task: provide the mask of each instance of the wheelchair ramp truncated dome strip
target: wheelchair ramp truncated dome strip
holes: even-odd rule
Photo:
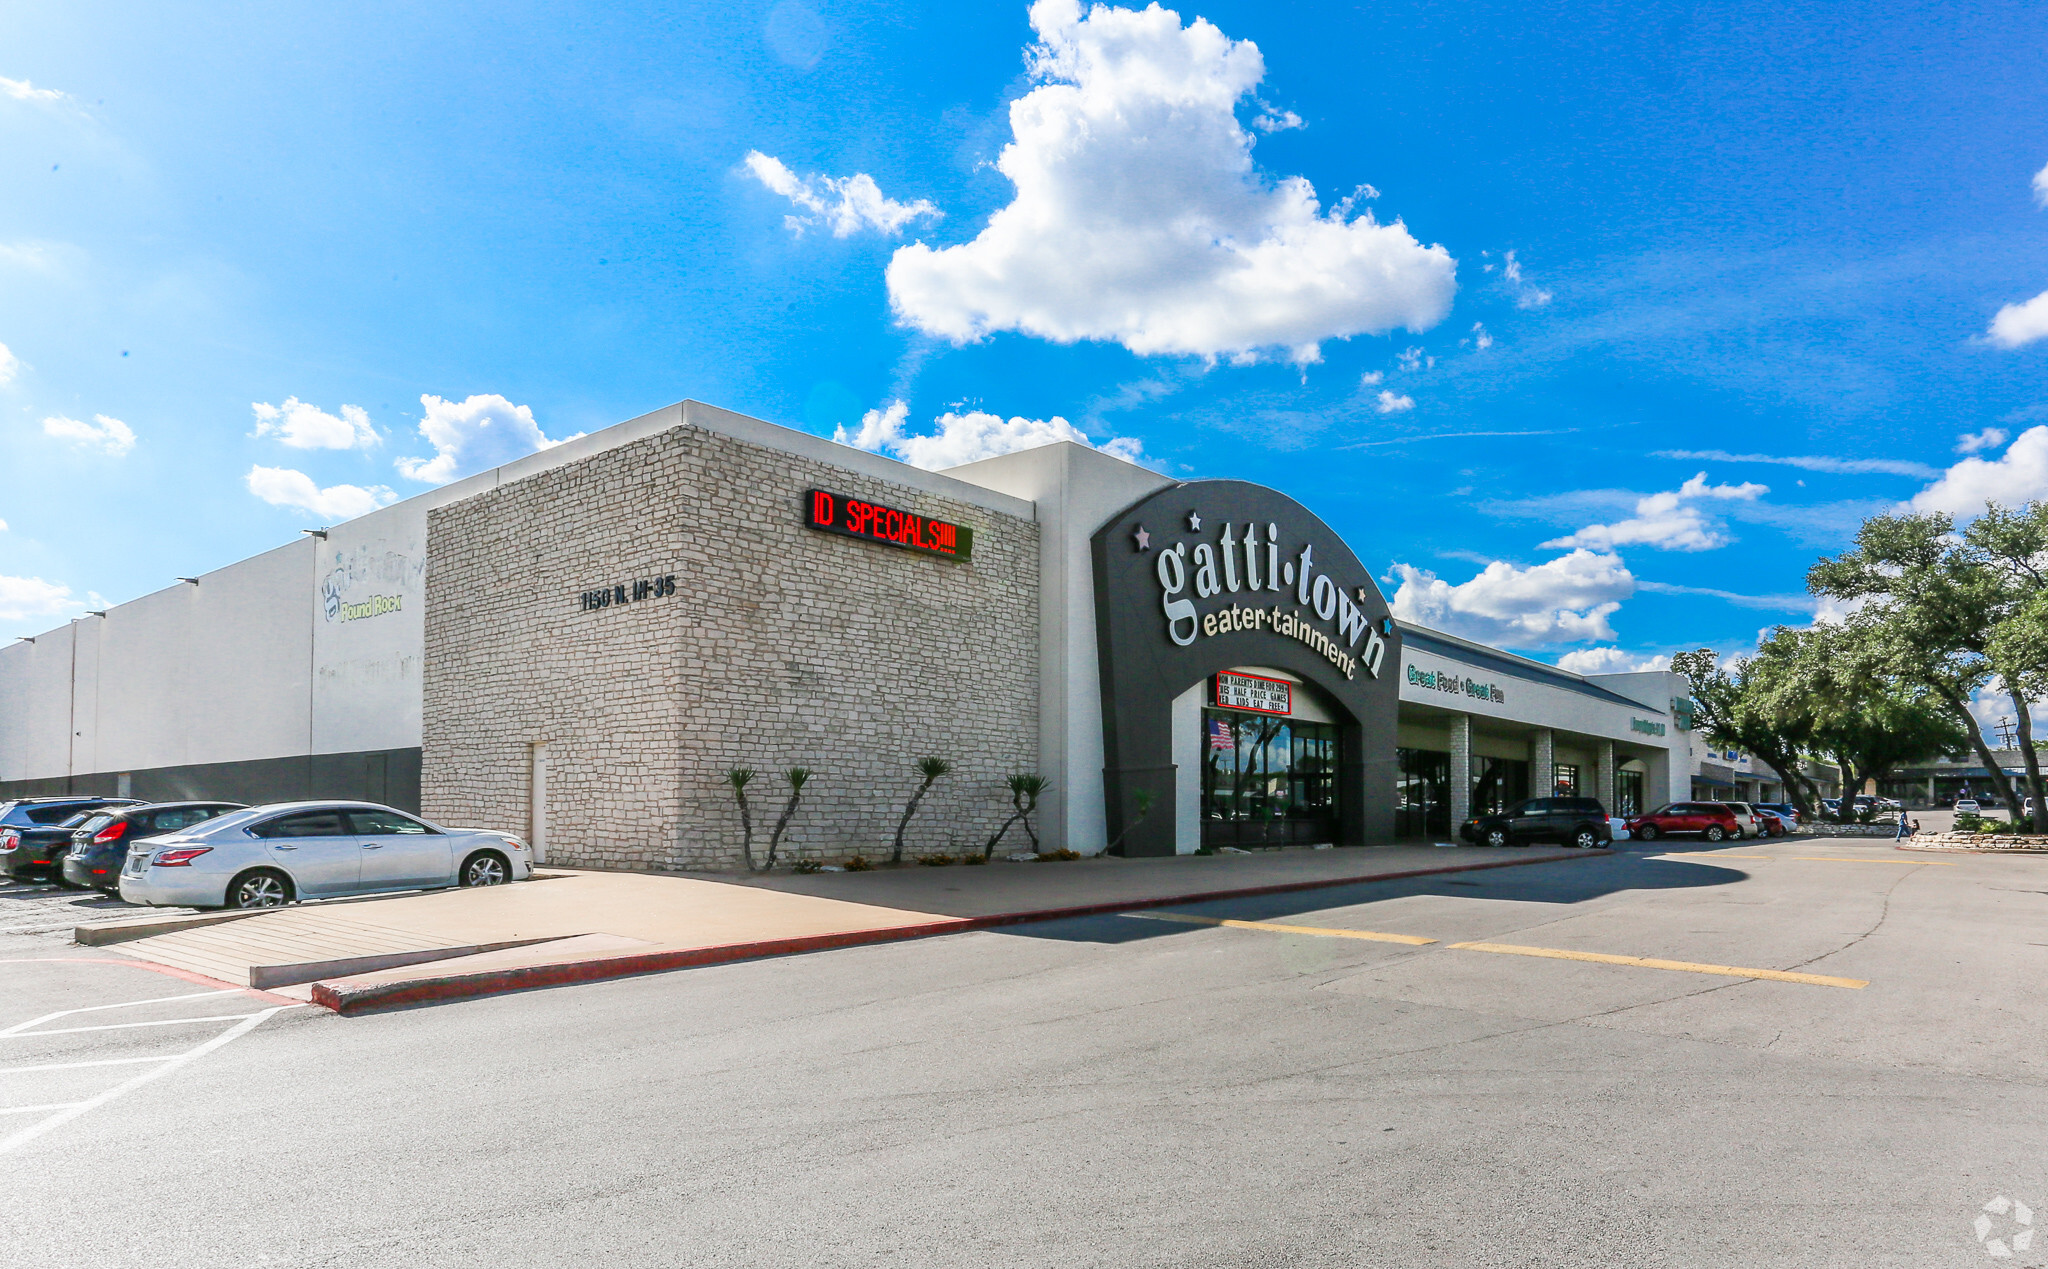
[[[553,941],[544,937],[480,944],[450,945],[441,937],[352,920],[319,909],[291,909],[221,924],[175,931],[120,943],[118,952],[192,972],[223,982],[260,988],[279,987]]]

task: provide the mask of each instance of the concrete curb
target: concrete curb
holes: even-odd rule
[[[1602,849],[1518,859],[1454,865],[1339,878],[1308,880],[1123,901],[959,918],[895,927],[599,958],[465,974],[453,973],[403,982],[350,987],[345,983],[314,983],[311,1002],[343,1015],[747,960],[930,937],[1013,925],[1430,876],[1610,856],[1614,851]]]

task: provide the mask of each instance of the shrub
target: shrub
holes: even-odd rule
[[[984,865],[988,863],[988,859],[970,852],[961,856],[959,862],[964,866],[973,866]]]
[[[1079,852],[1069,849],[1062,849],[1053,851],[1040,853],[1037,857],[1038,862],[1069,861],[1078,860],[1082,857]]]
[[[953,855],[945,853],[937,853],[918,857],[916,861],[920,866],[936,867],[953,865],[956,861]]]
[[[823,866],[820,861],[813,859],[798,859],[792,863],[792,872],[799,874],[812,874],[820,872]]]
[[[852,872],[868,871],[874,868],[873,863],[861,855],[857,854],[848,859],[844,865],[845,871]]]

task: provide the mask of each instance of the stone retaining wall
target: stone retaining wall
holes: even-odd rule
[[[1822,837],[1855,838],[1893,838],[1897,833],[1896,825],[1891,824],[1838,824],[1823,822],[1810,822],[1801,825],[1801,832]]]
[[[2048,852],[2048,837],[2032,835],[1961,833],[1952,832],[1924,834],[1907,839],[1907,844],[1914,849],[1941,850],[1983,850]]]

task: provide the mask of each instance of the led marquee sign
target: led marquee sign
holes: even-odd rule
[[[815,489],[805,493],[805,524],[811,528],[850,537],[889,544],[935,556],[963,560],[971,558],[973,542],[972,528],[865,501],[848,495]]]
[[[1214,704],[1220,707],[1280,715],[1292,714],[1291,697],[1292,684],[1286,681],[1238,673],[1223,672],[1216,675],[1214,681]]]

